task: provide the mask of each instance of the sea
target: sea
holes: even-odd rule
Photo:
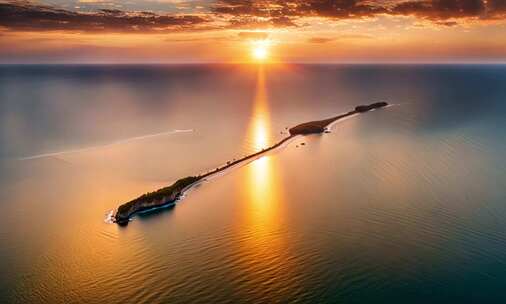
[[[357,65],[295,64],[241,65],[0,65],[0,303],[435,303],[506,303],[506,65]],[[125,228],[107,221],[107,216],[121,204],[187,176],[206,173],[230,161],[266,148],[287,136],[287,128],[307,121],[325,119],[353,109],[356,105],[386,101],[392,106],[347,118],[332,125],[328,133],[298,137],[282,147],[204,181],[186,193],[173,207],[136,215]]]

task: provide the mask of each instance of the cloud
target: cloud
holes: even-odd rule
[[[313,38],[309,38],[308,41],[310,43],[318,44],[322,44],[330,42],[336,40],[332,38],[316,37],[311,37]]]
[[[449,27],[457,26],[458,24],[458,22],[454,21],[437,21],[436,24],[439,25]]]
[[[502,0],[488,0],[487,4],[488,4],[486,13],[488,18],[495,19],[502,19],[506,18],[506,1]]]
[[[263,40],[267,39],[269,35],[268,34],[267,32],[239,32],[238,34],[239,38],[250,40]]]
[[[265,32],[253,31],[243,31],[245,32],[240,32],[235,35],[228,34],[221,36],[212,36],[206,35],[204,36],[200,35],[192,37],[186,37],[186,34],[183,38],[179,36],[174,37],[174,36],[164,39],[164,41],[169,42],[183,42],[181,43],[190,42],[225,42],[247,40],[265,40],[269,37],[269,33]]]
[[[452,18],[477,17],[485,12],[485,3],[481,0],[430,0],[414,1],[410,1],[402,2],[394,6],[391,10],[391,14],[404,15],[410,15],[435,20],[444,20]]]
[[[240,0],[220,0],[212,7],[215,13],[237,16],[252,16],[268,18],[289,17],[307,17],[312,16],[342,18],[352,18],[373,15],[386,12],[386,8],[380,5],[368,4],[368,1],[346,0],[336,0],[332,1],[318,0],[310,0],[306,1],[300,0],[292,0],[284,1],[280,0],[262,1]]]
[[[478,22],[486,20],[502,20],[506,18],[506,0],[384,0],[380,1],[362,0],[263,0],[259,1],[247,0],[216,0],[204,9],[186,11],[184,14],[170,13],[156,13],[145,11],[128,11],[113,9],[103,9],[91,11],[84,11],[64,9],[49,5],[41,5],[26,1],[10,1],[0,0],[0,28],[17,31],[47,31],[62,30],[92,32],[156,32],[160,33],[178,31],[221,29],[257,29],[302,26],[308,23],[301,19],[308,17],[325,18],[332,21],[371,18],[379,16],[409,16],[432,22],[437,26],[453,26],[458,24],[460,20],[472,19]]]
[[[278,0],[262,1],[240,0],[218,0],[213,7],[213,11],[218,14],[233,16],[238,23],[237,19],[250,20],[257,18],[268,21],[277,18],[285,18],[291,25],[296,24],[297,19],[304,17],[321,17],[335,20],[348,19],[355,19],[375,17],[380,15],[411,16],[434,21],[443,21],[451,19],[474,18],[484,19],[505,17],[506,11],[506,0],[500,0],[391,0],[377,1],[355,0]],[[445,27],[451,23],[440,23]]]
[[[235,16],[227,20],[229,24],[227,27],[237,29],[262,29],[284,27],[292,27],[297,25],[290,18],[282,16],[278,17],[270,17],[244,16]]]
[[[355,40],[372,39],[373,37],[368,35],[356,34],[344,34],[346,35],[342,35],[335,37],[331,38],[323,37],[312,37],[307,40],[307,42],[317,44],[322,44],[331,42],[339,40]]]
[[[45,31],[64,30],[100,32],[161,32],[188,29],[206,23],[206,19],[200,16],[192,15],[162,15],[149,12],[126,12],[114,9],[104,9],[94,12],[78,12],[46,6],[32,4],[28,2],[9,2],[7,3],[0,3],[0,27],[4,27],[11,30],[26,31]]]

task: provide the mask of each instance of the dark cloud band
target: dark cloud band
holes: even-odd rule
[[[506,15],[506,0],[388,0],[380,1],[358,0],[262,0],[258,1],[246,0],[219,0],[212,4],[210,11],[197,15],[156,14],[151,12],[129,12],[106,9],[93,12],[79,12],[25,2],[15,1],[4,2],[0,1],[0,27],[20,31],[43,31],[66,30],[93,32],[165,32],[217,28],[251,28],[301,26],[299,19],[305,17],[320,17],[334,20],[367,18],[382,15],[409,16],[432,21],[437,25],[450,26],[457,24],[456,20],[466,19],[483,20],[504,19]],[[220,25],[216,26],[218,20]]]
[[[240,0],[220,0],[212,7],[215,13],[224,14],[236,17],[252,17],[273,18],[284,17],[292,20],[302,17],[323,17],[337,19],[352,19],[376,16],[382,14],[412,16],[439,21],[456,18],[504,18],[506,11],[506,0],[390,0],[380,1],[358,0],[276,0],[262,1]]]
[[[89,13],[77,12],[46,6],[36,5],[26,2],[10,2],[6,3],[0,3],[0,26],[13,30],[41,31],[62,30],[89,31],[124,32],[130,32],[163,31],[192,28],[207,22],[205,18],[199,16],[187,15],[182,16],[160,15],[149,12],[125,12],[118,10],[103,10]]]

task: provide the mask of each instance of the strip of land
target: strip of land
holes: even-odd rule
[[[147,193],[137,198],[119,206],[114,216],[114,221],[120,225],[127,225],[131,217],[137,213],[166,206],[173,205],[181,196],[186,191],[199,182],[208,177],[226,170],[231,167],[264,154],[279,147],[289,140],[299,135],[305,135],[323,133],[329,125],[336,121],[350,116],[355,114],[367,112],[371,110],[384,107],[389,104],[385,102],[380,102],[367,105],[356,106],[355,109],[344,114],[322,120],[303,123],[289,129],[290,135],[281,140],[275,144],[267,148],[236,160],[227,162],[225,166],[219,167],[214,170],[201,175],[185,177],[178,180],[173,184],[153,192]]]

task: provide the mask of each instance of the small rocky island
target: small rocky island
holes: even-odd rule
[[[387,106],[389,104],[386,102],[379,102],[368,105],[362,105],[358,106],[352,111],[330,118],[324,120],[314,121],[303,123],[289,129],[289,131],[292,136],[299,135],[315,134],[324,132],[326,127],[335,121],[356,114],[371,111],[371,110]]]
[[[252,159],[279,147],[286,142],[298,135],[303,135],[323,133],[330,124],[338,120],[355,114],[367,112],[375,109],[384,107],[389,104],[385,102],[378,102],[368,105],[362,105],[358,106],[352,111],[328,119],[303,123],[289,129],[290,135],[272,146],[234,161],[229,161],[223,166],[202,175],[186,177],[178,180],[170,186],[162,188],[156,191],[144,194],[137,198],[119,206],[114,215],[114,222],[120,225],[127,225],[131,217],[136,213],[163,207],[174,205],[184,192],[200,181],[211,175],[221,172],[231,167],[247,160]]]
[[[115,222],[120,225],[124,225],[128,224],[130,217],[136,213],[147,210],[172,204],[181,196],[188,186],[189,187],[201,179],[201,176],[191,176],[180,179],[170,186],[162,188],[156,191],[145,194],[118,207],[115,217]]]

